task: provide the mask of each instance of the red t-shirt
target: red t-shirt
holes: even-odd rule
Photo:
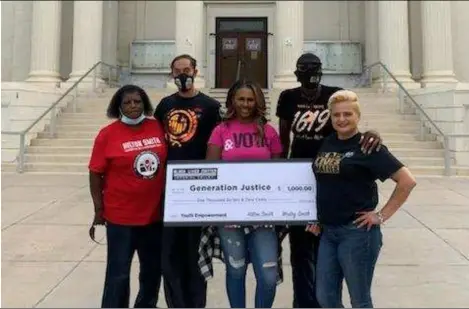
[[[165,141],[163,128],[158,120],[147,118],[138,128],[129,126],[118,120],[101,129],[95,140],[89,165],[89,171],[104,174],[103,204],[104,208],[104,219],[112,223],[126,225],[144,225],[160,220],[160,208],[165,179],[165,167],[167,156],[167,146]]]

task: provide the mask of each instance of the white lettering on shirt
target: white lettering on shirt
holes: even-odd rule
[[[125,152],[135,151],[139,151],[152,148],[161,146],[162,144],[160,138],[156,137],[152,137],[143,139],[124,142],[122,143],[122,147]]]

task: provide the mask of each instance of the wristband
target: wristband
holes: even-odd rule
[[[379,211],[376,213],[380,222],[379,224],[384,224],[384,218],[381,211]]]

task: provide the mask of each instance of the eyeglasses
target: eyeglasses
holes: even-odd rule
[[[296,67],[299,72],[314,71],[320,71],[321,69],[321,65],[318,63],[307,63],[305,64],[298,64]]]

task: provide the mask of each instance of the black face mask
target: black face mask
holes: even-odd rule
[[[294,72],[297,77],[297,80],[301,83],[302,87],[310,89],[316,89],[320,82],[322,75],[321,68],[320,64],[316,63],[298,63],[297,66],[297,70]]]
[[[183,91],[181,92],[186,92],[192,89],[193,84],[194,80],[194,77],[189,75],[185,73],[183,73],[175,77],[175,83],[179,90]]]

